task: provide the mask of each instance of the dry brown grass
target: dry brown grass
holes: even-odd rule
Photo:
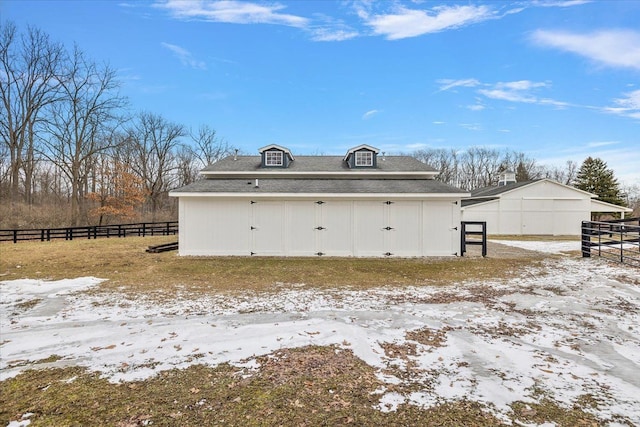
[[[79,368],[28,370],[13,378],[0,382],[0,425],[19,419],[27,412],[32,425],[108,425],[129,427],[152,424],[169,426],[182,425],[266,426],[289,425],[359,425],[382,426],[393,425],[490,426],[502,424],[484,404],[465,400],[438,405],[428,409],[402,404],[395,412],[385,413],[375,409],[380,397],[376,391],[385,385],[375,376],[375,369],[358,359],[349,351],[330,346],[279,350],[256,359],[260,367],[255,372],[225,364],[216,367],[192,366],[187,369],[166,371],[144,381],[115,384],[108,383],[100,374]],[[57,279],[90,275],[110,279],[101,286],[102,290],[171,296],[178,292],[204,293],[238,291],[276,291],[286,284],[301,283],[318,288],[345,286],[362,289],[388,285],[439,285],[472,279],[503,279],[519,273],[523,268],[542,262],[542,255],[498,245],[490,247],[489,257],[402,259],[276,258],[226,257],[196,258],[179,257],[175,252],[149,254],[144,251],[147,246],[172,241],[174,237],[63,241],[40,243],[0,244],[0,279],[33,278]],[[513,404],[516,417],[538,423],[552,421],[562,425],[597,425],[597,420],[579,408],[563,409],[551,401],[536,405]],[[439,345],[447,337],[427,329],[407,333],[407,338],[430,345]],[[388,345],[384,351],[411,353],[412,348]],[[59,357],[54,355],[42,361]]]
[[[145,252],[146,246],[174,241],[175,236],[138,238],[134,237],[105,239],[43,242],[0,243],[0,279],[35,278],[57,279],[90,276],[110,279],[101,286],[102,290],[117,289],[121,292],[144,293],[161,291],[168,296],[175,292],[207,293],[243,290],[270,291],[283,284],[302,284],[317,288],[349,287],[357,289],[393,285],[440,285],[463,281],[472,278],[480,280],[506,277],[525,266],[540,262],[542,255],[515,249],[491,249],[487,258],[475,256],[462,258],[454,257],[402,259],[242,257],[179,257],[176,252],[153,254]],[[497,256],[490,256],[497,251],[503,251]]]

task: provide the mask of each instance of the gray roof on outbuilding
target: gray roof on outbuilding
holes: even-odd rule
[[[513,190],[517,188],[525,186],[541,180],[531,180],[529,181],[525,181],[512,183],[502,186],[491,186],[471,191],[471,198],[475,198],[480,197],[484,198],[487,197],[496,196],[505,192]]]
[[[237,193],[246,195],[269,193],[316,193],[339,194],[351,193],[382,194],[396,193],[403,194],[412,194],[437,193],[441,194],[466,193],[462,190],[433,179],[343,179],[259,178],[259,187],[255,187],[255,180],[249,179],[203,179],[181,188],[172,191],[176,193]]]
[[[347,172],[352,171],[356,173],[366,170],[372,170],[382,172],[437,172],[437,170],[421,162],[415,158],[410,156],[382,156],[378,155],[376,168],[364,168],[350,169],[342,156],[296,156],[294,161],[286,168],[267,168],[261,167],[261,156],[238,156],[234,161],[234,156],[230,156],[222,159],[215,163],[204,168],[201,172],[260,172],[269,171],[271,172],[279,170],[290,172]]]

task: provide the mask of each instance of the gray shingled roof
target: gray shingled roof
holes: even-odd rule
[[[534,180],[511,183],[503,186],[491,186],[471,191],[471,198],[482,197],[487,197],[496,196],[505,192],[527,185],[528,185],[541,180]]]
[[[203,169],[202,172],[248,172],[277,171],[279,170],[291,172],[344,172],[353,171],[356,173],[366,170],[366,168],[350,169],[344,160],[342,156],[296,156],[294,160],[287,169],[269,168],[261,168],[261,156],[237,156],[236,161],[233,156],[229,156]],[[421,162],[415,158],[410,156],[383,156],[377,155],[377,168],[372,170],[383,172],[437,172],[437,170]]]
[[[259,187],[255,188],[255,180],[249,179],[204,179],[172,191],[178,193],[240,193],[248,195],[266,193],[320,193],[334,194],[355,193],[383,194],[394,193],[406,194],[419,193],[464,193],[466,192],[436,180],[428,179],[307,179],[259,178]]]

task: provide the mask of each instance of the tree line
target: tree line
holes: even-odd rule
[[[78,46],[68,49],[37,28],[29,27],[21,33],[11,22],[0,25],[0,199],[0,228],[43,227],[98,224],[128,220],[154,221],[176,219],[176,202],[168,197],[168,191],[195,181],[201,168],[236,151],[206,123],[193,130],[150,111],[132,111],[129,102],[119,91],[121,84],[115,70],[108,65],[89,58]],[[438,179],[467,191],[496,184],[499,174],[507,169],[515,172],[518,182],[545,177],[570,185],[581,186],[581,167],[569,160],[564,167],[546,167],[520,152],[482,147],[472,147],[463,151],[452,149],[427,149],[415,151],[412,155],[440,171]],[[620,204],[625,201],[612,172],[596,161],[597,175],[611,174],[607,187],[610,194],[602,200]],[[637,204],[639,190],[633,187],[625,195]],[[600,195],[600,186],[583,183],[584,189]]]
[[[2,199],[4,224],[20,226],[27,216],[39,206],[46,206],[51,222],[74,225],[132,218],[138,214],[151,221],[163,216],[175,217],[175,205],[167,197],[169,189],[194,182],[199,169],[231,152],[233,148],[217,136],[215,129],[205,123],[194,130],[149,111],[131,112],[129,102],[119,91],[121,84],[114,68],[89,58],[77,45],[70,49],[54,41],[43,31],[30,27],[21,33],[12,22],[0,24],[0,195]],[[54,212],[62,212],[56,220]]]

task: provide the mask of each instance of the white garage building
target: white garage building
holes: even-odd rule
[[[502,235],[581,235],[581,222],[591,220],[591,212],[621,213],[622,217],[632,209],[596,200],[597,195],[548,179],[542,179],[516,183],[514,173],[508,172],[500,177],[499,185],[472,191],[470,197],[465,197],[462,201],[462,221],[487,221],[487,234]]]
[[[460,199],[470,194],[433,179],[438,172],[410,156],[384,156],[374,147],[362,145],[349,150],[345,156],[295,156],[285,147],[270,145],[259,149],[259,156],[229,156],[200,171],[204,179],[170,192],[171,196],[179,198],[179,255],[215,256],[219,255],[395,257],[448,256],[459,254]]]

